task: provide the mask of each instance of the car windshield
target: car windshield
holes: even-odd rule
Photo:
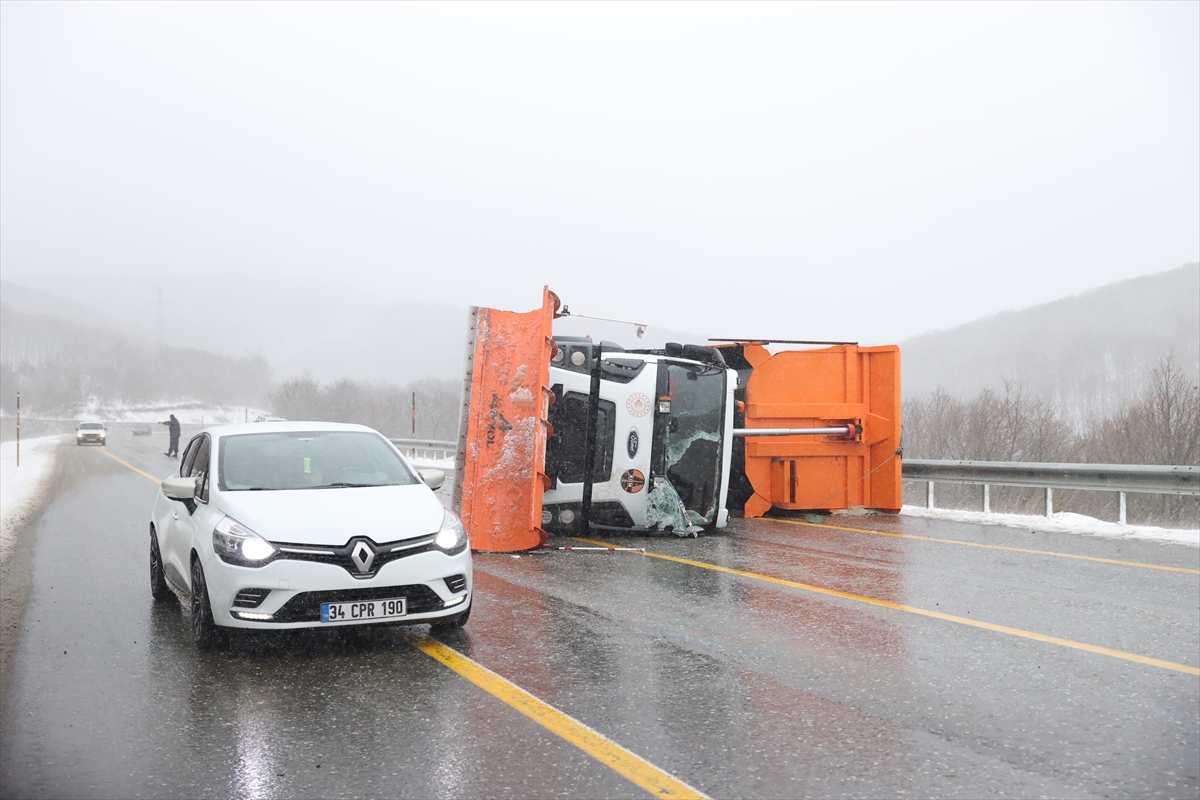
[[[725,374],[723,370],[697,365],[667,364],[667,385],[671,407],[662,435],[662,448],[666,477],[688,512],[689,522],[711,524],[717,512],[720,469],[720,450],[723,431],[723,410],[725,395]]]
[[[96,430],[103,429],[103,424],[99,423],[82,423],[78,428],[85,430]]]
[[[247,434],[224,437],[220,439],[218,473],[220,490],[225,491],[324,489],[354,487],[408,485],[419,482],[388,443],[376,433],[349,431],[312,431],[308,432],[276,432]]]

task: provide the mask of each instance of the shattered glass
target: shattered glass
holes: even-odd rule
[[[697,536],[701,530],[693,517],[694,513],[685,508],[682,500],[669,480],[663,479],[658,485],[653,487],[647,496],[646,527],[662,531],[670,530],[682,537],[689,535]]]
[[[725,375],[723,371],[697,365],[670,364],[667,369],[668,385],[671,407],[663,435],[665,474],[683,509],[683,516],[691,527],[713,523],[718,510],[720,478],[720,457],[724,418]]]

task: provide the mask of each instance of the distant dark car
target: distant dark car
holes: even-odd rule
[[[136,436],[147,435],[145,436],[151,435],[152,431],[151,424],[146,422],[139,422],[132,425],[132,435]]]
[[[80,445],[88,444],[104,446],[106,441],[106,430],[103,424],[98,422],[82,422],[77,429],[77,444]]]

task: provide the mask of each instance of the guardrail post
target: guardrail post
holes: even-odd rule
[[[1053,516],[1053,487],[1046,487],[1045,492],[1045,516],[1049,518]]]
[[[990,485],[986,484],[983,484],[983,513],[990,513]]]
[[[930,480],[927,484],[927,495],[926,499],[927,505],[927,509],[933,509],[935,506],[935,497],[934,482]]]
[[[1127,516],[1126,493],[1122,490],[1119,494],[1119,524],[1123,525],[1127,525]]]

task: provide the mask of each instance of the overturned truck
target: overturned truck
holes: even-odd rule
[[[899,351],[895,346],[863,348],[848,344],[772,353],[764,341],[725,341],[712,345],[668,344],[662,349],[626,349],[612,342],[552,335],[553,319],[561,315],[559,299],[546,288],[541,308],[526,314],[474,307],[471,312],[453,501],[478,550],[508,552],[542,547],[551,533],[583,534],[592,530],[663,531],[685,536],[726,525],[730,512],[759,517],[772,509],[825,511],[859,506],[896,512],[900,505]]]

